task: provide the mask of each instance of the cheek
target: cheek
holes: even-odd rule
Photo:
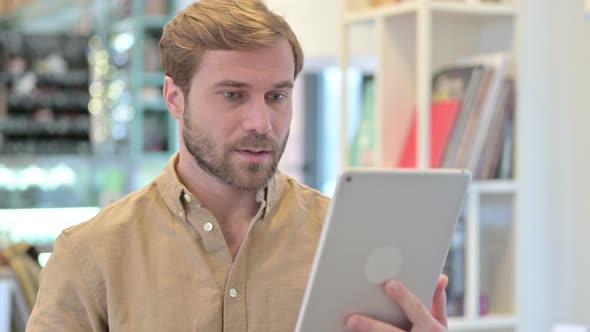
[[[235,134],[237,126],[233,124],[228,120],[219,119],[217,122],[211,122],[209,126],[208,132],[215,138],[216,142],[221,146],[231,141]]]
[[[237,116],[237,112],[232,115],[232,113],[219,111],[220,108],[210,107],[206,109],[203,108],[193,113],[192,123],[196,124],[202,131],[217,142],[225,140],[231,137],[236,130],[236,128],[239,128],[240,120]]]
[[[292,117],[292,111],[290,110],[284,110],[286,111],[281,111],[276,113],[272,120],[272,126],[274,130],[277,134],[281,138],[285,136],[289,129]]]
[[[219,146],[225,146],[226,144],[230,144],[241,137],[241,124],[240,120],[235,117],[219,117],[212,121],[207,124],[208,128],[207,130]]]

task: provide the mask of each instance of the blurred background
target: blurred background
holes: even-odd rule
[[[451,278],[447,289],[451,331],[588,331],[589,324],[590,232],[590,96],[590,1],[502,0],[266,0],[269,7],[284,15],[299,37],[306,55],[305,69],[296,82],[291,138],[279,168],[310,186],[331,196],[339,171],[349,167],[469,168],[475,176],[455,232],[444,271]],[[34,296],[36,273],[21,277],[17,257],[29,257],[43,266],[51,252],[54,239],[66,227],[88,220],[106,205],[154,180],[178,147],[176,126],[161,97],[163,78],[157,47],[164,24],[191,0],[0,0],[0,248],[5,248],[5,266],[0,269],[0,331],[22,331]]]

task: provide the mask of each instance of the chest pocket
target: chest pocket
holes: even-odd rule
[[[304,288],[288,287],[268,288],[268,298],[269,328],[268,332],[292,332],[295,328],[297,318],[304,293]]]

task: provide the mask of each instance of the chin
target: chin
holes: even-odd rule
[[[238,177],[235,178],[235,182],[236,186],[246,191],[257,191],[267,186],[269,182],[276,173],[276,169],[272,170],[267,168],[263,168],[257,172],[253,173],[247,170],[243,170],[238,173]]]

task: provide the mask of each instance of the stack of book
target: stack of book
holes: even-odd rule
[[[482,179],[503,178],[511,178],[513,171],[513,132],[515,93],[515,82],[508,74],[509,56],[505,54],[492,54],[462,60],[437,72],[433,78],[433,88],[430,118],[430,167],[440,168],[466,168],[471,170],[476,178]],[[397,167],[416,167],[417,112],[414,113],[399,160]]]

